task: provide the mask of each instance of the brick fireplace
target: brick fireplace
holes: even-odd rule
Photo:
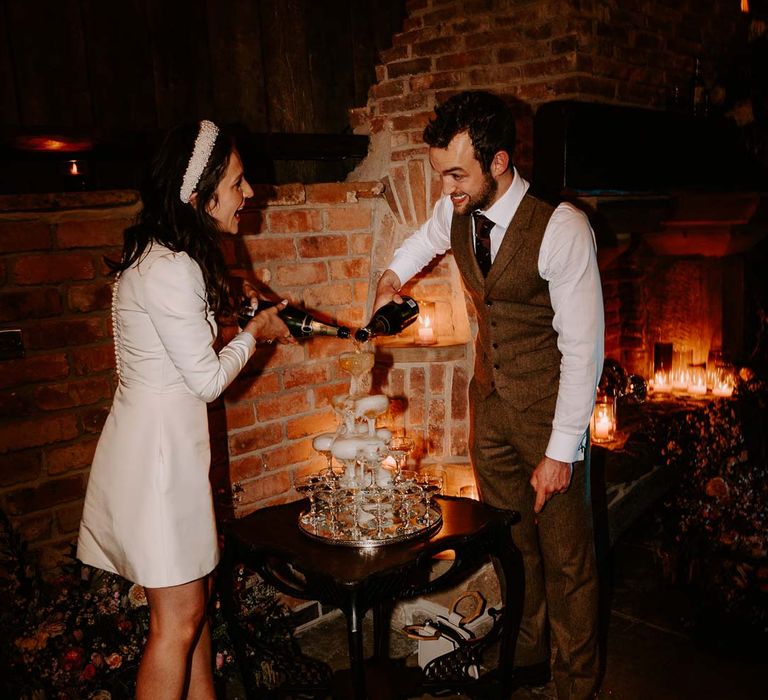
[[[382,57],[368,102],[349,115],[354,131],[371,137],[369,155],[344,183],[260,186],[243,219],[241,238],[228,242],[227,255],[235,274],[252,274],[277,292],[333,320],[357,325],[369,315],[374,278],[409,231],[426,219],[438,194],[420,134],[436,103],[463,88],[489,89],[508,96],[518,115],[519,147],[514,161],[525,178],[534,174],[534,116],[542,105],[561,99],[662,110],[673,88],[687,86],[696,58],[706,46],[705,67],[714,76],[715,64],[739,29],[738,3],[652,0],[593,2],[589,0],[469,0],[410,0],[404,25]],[[0,503],[35,547],[65,548],[75,535],[91,456],[115,386],[108,317],[109,281],[101,256],[117,253],[121,231],[140,206],[133,191],[0,196],[0,324],[22,330],[27,356],[0,362]],[[743,253],[760,238],[762,197],[728,193],[719,198],[669,194],[618,198],[592,192],[571,193],[594,215],[606,302],[607,353],[643,375],[657,326],[669,341],[691,343],[702,353],[715,344],[745,354],[745,321]],[[311,448],[312,437],[336,426],[329,398],[346,390],[347,381],[336,364],[342,341],[318,339],[295,346],[260,351],[239,380],[209,411],[214,452],[213,479],[223,514],[246,513],[264,505],[294,499],[293,479],[324,462]],[[440,339],[436,346],[417,347],[408,338],[380,346],[373,386],[393,399],[387,424],[416,438],[415,460],[448,464],[450,492],[471,478],[467,455],[467,386],[473,362],[470,338],[473,322],[450,254],[406,288],[417,299],[435,302]],[[692,310],[704,320],[691,325]]]

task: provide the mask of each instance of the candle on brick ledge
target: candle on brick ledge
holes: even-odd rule
[[[436,314],[434,302],[426,302],[421,300],[418,302],[420,311],[416,331],[415,343],[418,345],[431,345],[436,344],[437,340],[436,333]]]

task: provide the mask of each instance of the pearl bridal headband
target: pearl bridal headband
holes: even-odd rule
[[[212,122],[208,120],[201,120],[199,130],[195,141],[192,153],[185,172],[180,190],[180,198],[182,202],[188,203],[194,191],[207,164],[220,129]]]

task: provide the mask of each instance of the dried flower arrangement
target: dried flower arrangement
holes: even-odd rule
[[[72,558],[52,576],[43,576],[30,553],[4,513],[0,510],[0,595],[4,603],[0,608],[0,697],[22,700],[121,700],[133,697],[136,673],[149,628],[149,611],[143,588],[110,573],[84,566]],[[246,620],[259,649],[270,649],[270,658],[249,658],[247,683],[258,688],[271,688],[285,680],[279,669],[278,651],[282,648],[291,654],[296,648],[288,612],[272,587],[240,568],[236,571],[237,607],[233,614]],[[218,594],[212,599],[211,616],[216,682],[222,687],[243,682]]]
[[[679,472],[680,482],[664,503],[664,527],[670,539],[678,570],[695,592],[702,612],[701,619],[706,621],[710,631],[729,638],[740,637],[745,644],[768,641],[768,462],[766,458],[768,402],[768,383],[752,378],[741,382],[736,400],[715,401],[698,411],[686,413],[684,419],[667,426],[661,451],[666,464]]]

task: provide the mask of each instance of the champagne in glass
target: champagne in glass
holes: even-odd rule
[[[374,365],[374,353],[370,351],[355,351],[351,352],[342,352],[339,357],[339,365],[342,370],[351,375],[350,388],[350,398],[356,398],[362,395],[362,381],[365,376],[370,373]]]

